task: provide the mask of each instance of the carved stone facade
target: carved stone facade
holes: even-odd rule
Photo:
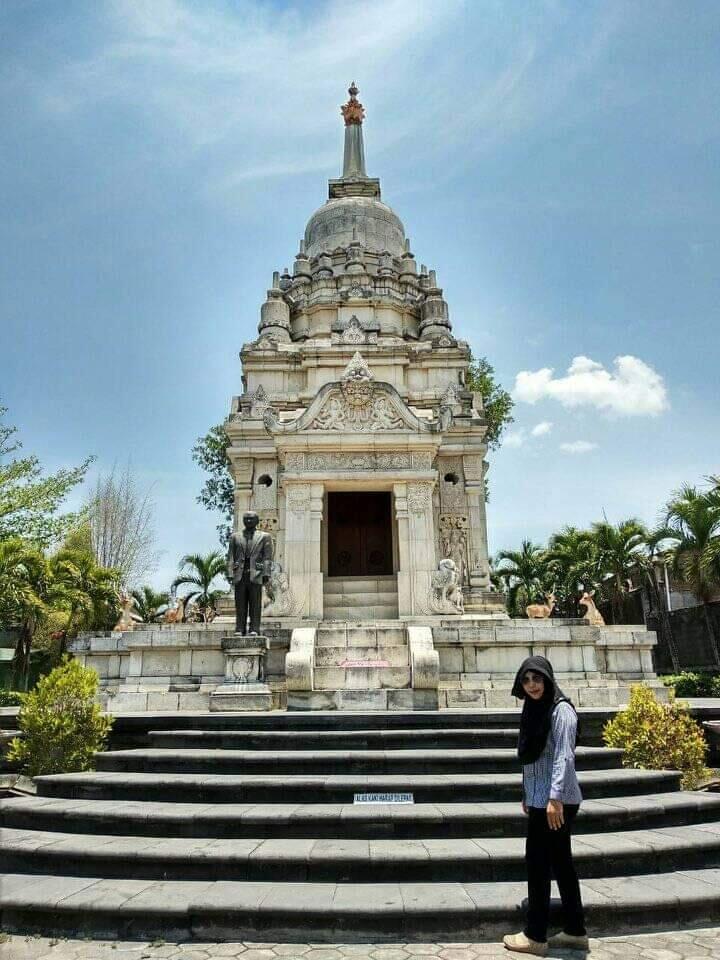
[[[486,422],[474,396],[464,388],[471,354],[466,343],[453,337],[447,304],[433,270],[417,264],[399,217],[380,200],[380,182],[365,175],[361,118],[347,123],[343,177],[329,182],[329,199],[309,220],[292,271],[276,272],[261,311],[258,338],[242,348],[244,394],[234,399],[226,427],[235,486],[236,525],[247,507],[256,508],[265,524],[271,523],[279,567],[266,615],[322,620],[330,575],[328,544],[332,539],[336,556],[353,553],[334,543],[334,494],[367,492],[388,497],[393,579],[397,581],[398,616],[457,615],[462,603],[480,605],[489,585],[484,492]],[[362,525],[374,521],[358,506],[348,537],[369,545],[368,557],[389,556],[385,542],[372,548],[373,532]],[[451,562],[456,582],[452,598],[436,596],[440,561]],[[362,576],[362,566],[350,562],[348,576]],[[351,97],[346,118],[360,116]]]

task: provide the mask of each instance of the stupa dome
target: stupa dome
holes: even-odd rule
[[[366,249],[379,252],[388,251],[397,258],[404,252],[405,230],[400,219],[391,208],[376,198],[364,196],[347,196],[329,200],[310,217],[305,230],[305,249],[308,256],[313,257],[324,251],[331,251],[338,247],[346,247],[355,239]]]

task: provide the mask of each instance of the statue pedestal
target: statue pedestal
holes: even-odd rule
[[[264,711],[272,709],[272,694],[269,687],[264,681],[264,665],[265,655],[268,648],[268,639],[264,636],[244,636],[236,634],[222,638],[221,647],[225,655],[225,681],[210,694],[210,711]]]

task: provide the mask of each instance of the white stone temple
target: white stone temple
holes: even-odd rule
[[[448,602],[441,610],[434,601],[432,579],[441,558],[453,558],[467,611],[498,610],[497,597],[490,592],[485,508],[486,428],[480,395],[466,390],[469,346],[453,337],[448,308],[434,271],[418,266],[399,217],[382,201],[379,180],[366,176],[363,144],[363,109],[353,85],[345,107],[345,151],[342,177],[329,181],[329,198],[309,219],[290,275],[276,273],[261,312],[258,338],[241,349],[244,393],[234,399],[227,428],[235,487],[235,515],[254,508],[275,540],[277,557],[289,587],[265,613],[313,619],[392,619],[458,611]]]
[[[328,199],[309,219],[291,272],[276,273],[261,312],[257,339],[242,346],[242,392],[234,398],[226,425],[235,491],[235,524],[240,527],[244,510],[256,510],[275,543],[275,559],[262,623],[270,641],[265,672],[268,695],[257,703],[292,709],[433,709],[456,706],[511,707],[510,685],[521,660],[532,652],[549,656],[564,688],[579,705],[602,706],[626,701],[629,682],[643,680],[662,692],[650,659],[655,636],[641,627],[603,627],[581,621],[508,619],[502,597],[490,589],[485,503],[486,427],[481,396],[466,388],[471,349],[455,335],[435,271],[417,263],[399,216],[381,200],[380,181],[366,174],[363,140],[364,111],[353,83],[344,107],[345,140],[342,176],[329,181]],[[228,669],[221,641],[232,629],[230,615],[207,625],[169,625],[77,640],[74,651],[98,668],[114,709],[238,709],[237,700],[227,696]]]

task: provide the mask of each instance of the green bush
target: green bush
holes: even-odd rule
[[[4,689],[0,689],[0,707],[9,707],[20,706],[22,702],[23,694],[17,691],[8,690]]]
[[[720,675],[706,672],[698,672],[684,671],[679,674],[662,676],[661,679],[664,685],[674,688],[677,697],[720,697]]]
[[[659,703],[651,689],[641,685],[631,687],[630,701],[626,710],[621,711],[604,727],[603,736],[606,746],[624,750],[623,765],[636,768],[678,770],[682,772],[682,786],[690,790],[710,774],[705,765],[708,748],[700,729],[688,712],[686,706],[674,701],[668,704]]]
[[[61,665],[39,680],[36,688],[24,697],[18,716],[18,725],[24,736],[11,741],[7,759],[20,763],[29,776],[91,770],[93,765],[94,754],[103,748],[112,725],[112,718],[104,716],[94,698],[97,691],[98,677],[95,671],[84,667],[76,660],[66,657]]]

